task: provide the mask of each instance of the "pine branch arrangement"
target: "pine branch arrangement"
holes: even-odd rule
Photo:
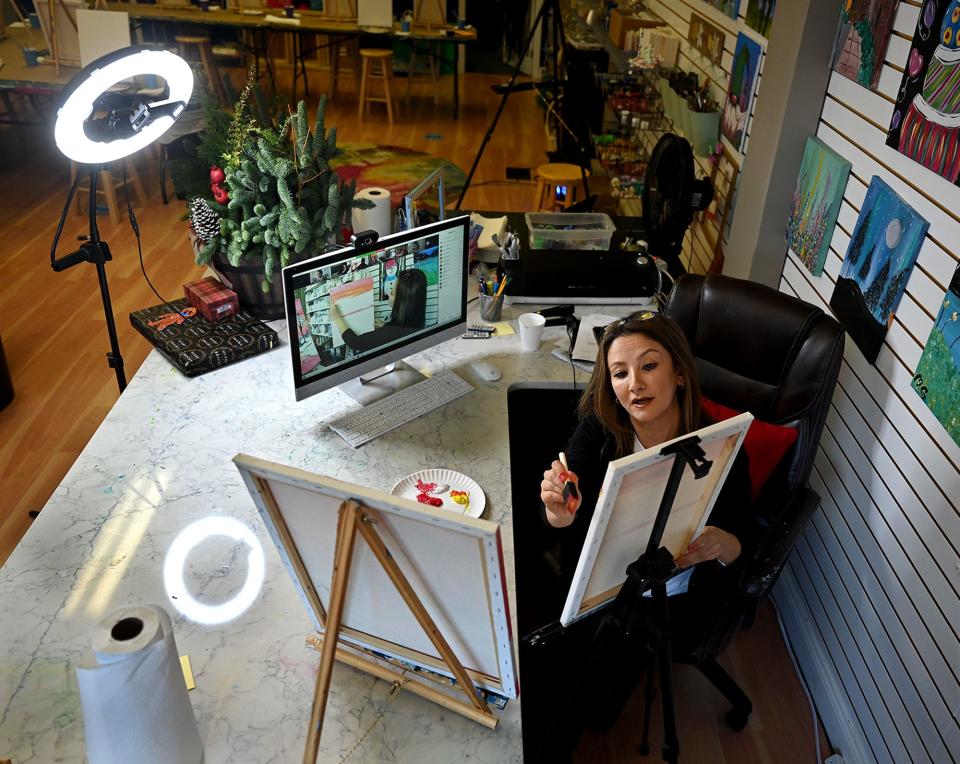
[[[269,291],[275,272],[293,259],[318,253],[328,244],[337,241],[341,225],[350,225],[352,208],[369,208],[370,201],[354,199],[355,182],[341,183],[329,162],[341,152],[336,146],[336,129],[326,130],[324,125],[325,97],[321,97],[312,131],[309,126],[304,102],[278,127],[262,127],[249,116],[250,83],[236,105],[223,160],[224,185],[229,193],[229,201],[221,215],[219,231],[198,253],[197,262],[204,265],[219,250],[234,267],[251,258],[262,258],[264,266],[263,292]]]

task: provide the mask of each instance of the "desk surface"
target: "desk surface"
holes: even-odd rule
[[[61,64],[59,76],[57,75],[55,65],[51,62],[28,67],[21,52],[21,46],[30,46],[41,49],[47,48],[41,30],[7,26],[7,39],[0,40],[0,58],[3,62],[0,72],[0,88],[40,88],[52,90],[60,90],[79,71],[79,67],[72,67]]]
[[[325,423],[355,406],[337,389],[295,404],[286,336],[282,348],[197,378],[185,378],[153,350],[0,572],[0,646],[0,753],[18,763],[84,760],[84,732],[74,667],[87,652],[92,626],[111,609],[135,603],[159,603],[172,612],[179,651],[190,655],[197,686],[190,694],[206,749],[206,763],[299,761],[303,750],[319,654],[305,645],[312,624],[231,460],[238,451],[388,491],[397,479],[423,467],[449,467],[473,476],[489,499],[485,517],[501,524],[510,596],[515,609],[506,400],[507,385],[520,380],[570,379],[570,368],[548,354],[564,328],[550,327],[537,354],[520,353],[518,335],[480,341],[456,339],[409,358],[414,366],[429,371],[452,367],[477,388],[468,395],[353,452]],[[321,744],[320,761],[340,761],[372,724],[372,730],[349,761],[425,762],[429,761],[520,762],[519,701],[511,701],[493,732],[406,692],[386,706],[387,684],[337,664]],[[252,604],[227,623],[202,624],[183,614],[164,588],[164,563],[172,543],[189,524],[210,516],[232,516],[251,528],[266,554],[265,584]],[[189,592],[203,604],[229,602],[246,581],[247,545],[219,536],[197,541],[183,572]],[[493,384],[474,383],[466,364],[488,357],[502,369],[503,379]],[[514,318],[522,311],[507,306],[504,318]]]
[[[340,34],[355,36],[361,34],[387,34],[400,38],[437,41],[441,40],[462,44],[473,42],[477,40],[476,29],[457,30],[449,26],[434,29],[416,28],[409,34],[401,32],[399,23],[391,30],[376,30],[359,27],[355,21],[343,21],[327,18],[321,13],[298,9],[300,25],[269,21],[265,15],[283,16],[283,8],[265,8],[251,4],[250,10],[263,10],[260,15],[242,14],[238,8],[221,9],[213,6],[209,11],[202,11],[195,6],[185,6],[181,8],[164,8],[154,5],[120,2],[107,2],[108,10],[127,12],[132,18],[191,23],[214,26],[227,26],[309,32],[313,33]]]

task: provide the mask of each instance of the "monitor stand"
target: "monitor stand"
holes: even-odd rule
[[[399,361],[344,383],[337,387],[359,404],[366,405],[386,397],[396,392],[426,379],[423,374],[403,361]]]

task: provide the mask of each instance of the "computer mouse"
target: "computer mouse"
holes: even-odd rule
[[[502,374],[498,367],[491,363],[486,361],[475,361],[470,364],[471,373],[480,381],[487,382],[493,382],[499,380]]]

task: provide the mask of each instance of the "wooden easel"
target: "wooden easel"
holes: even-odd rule
[[[326,0],[324,7],[323,16],[328,19],[337,21],[356,22],[358,17],[357,0]]]
[[[291,564],[313,609],[324,628],[319,667],[303,764],[315,764],[335,659],[443,706],[491,729],[497,726],[498,720],[484,700],[478,695],[476,686],[427,611],[375,528],[377,511],[350,499],[339,506],[329,608],[325,609],[313,585],[266,480],[256,476],[258,490],[271,515],[284,547],[288,550]],[[455,678],[458,688],[468,699],[463,700],[407,676],[399,671],[346,650],[338,645],[353,552],[358,534],[362,537]]]
[[[72,66],[79,66],[80,62],[79,59],[65,59],[60,55],[55,8],[56,4],[60,7],[69,24],[73,27],[74,31],[78,33],[78,28],[76,20],[71,15],[63,0],[48,0],[47,5],[47,19],[51,57],[55,66],[55,72],[59,77],[61,64]]]
[[[414,4],[413,27],[426,27],[427,31],[433,31],[434,28],[441,29],[446,28],[446,13],[444,7],[444,0],[433,0],[436,10],[436,18],[431,14],[424,21],[425,4],[428,0],[415,0]]]

